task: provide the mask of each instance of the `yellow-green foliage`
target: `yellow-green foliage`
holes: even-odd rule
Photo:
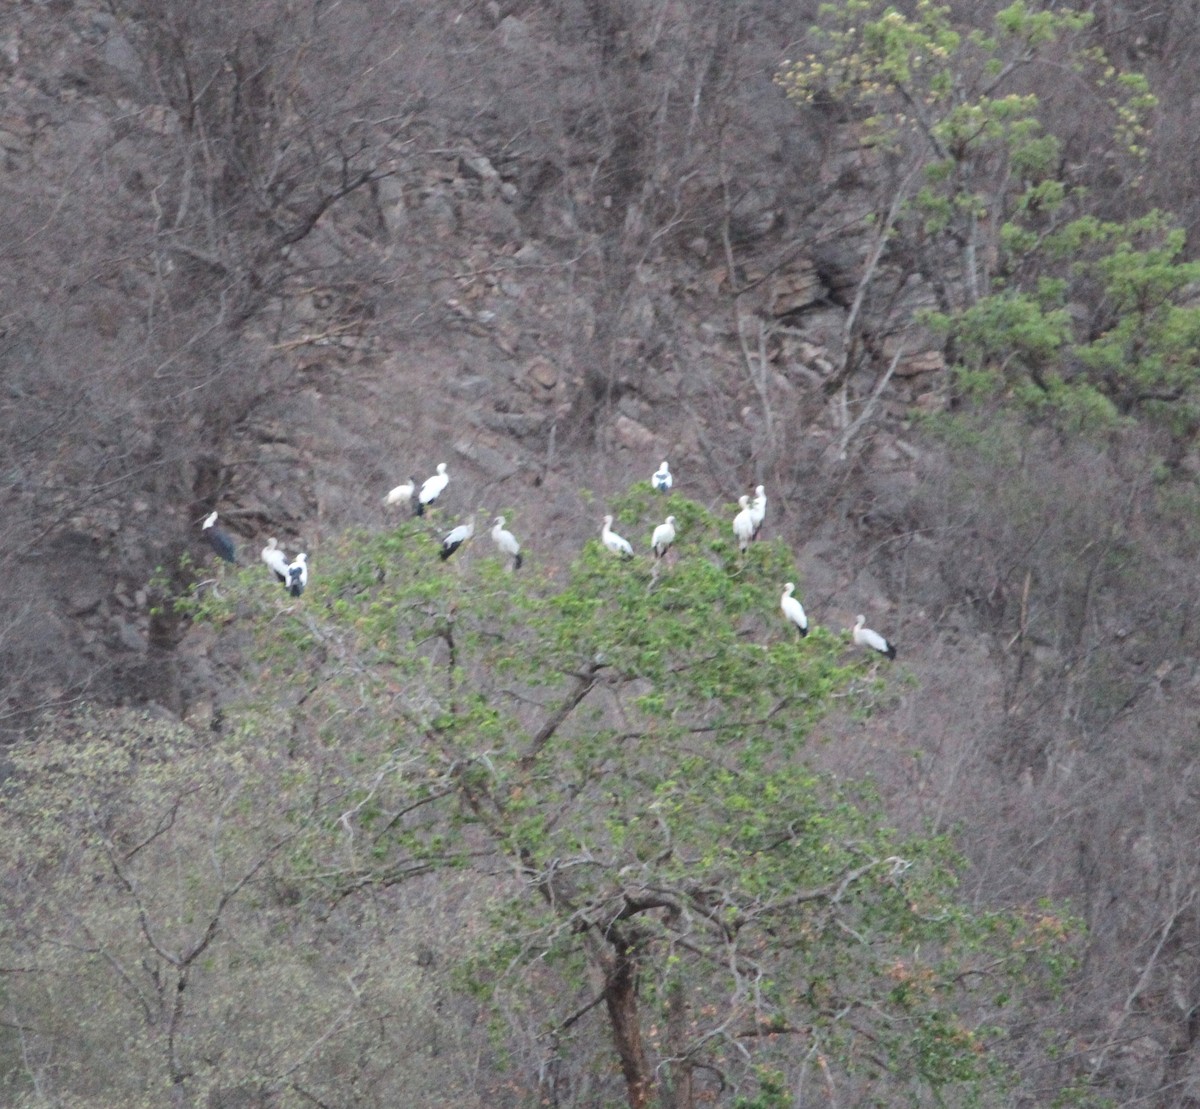
[[[1194,303],[1198,268],[1182,259],[1182,232],[1157,211],[1119,224],[1087,215],[1088,194],[1064,175],[1063,145],[1024,75],[1039,66],[1054,73],[1067,69],[1112,132],[1114,157],[1133,180],[1142,171],[1150,117],[1157,103],[1144,75],[1122,71],[1080,36],[1092,19],[1086,12],[1037,9],[1018,0],[996,14],[990,31],[969,30],[955,23],[949,7],[921,0],[906,13],[872,0],[854,0],[823,7],[804,56],[783,63],[776,80],[797,103],[843,106],[865,145],[889,151],[906,173],[898,200],[906,202],[893,234],[908,236],[908,248],[925,257],[924,272],[952,291],[927,319],[944,333],[963,397],[993,396],[1076,430],[1107,433],[1124,417],[1154,420],[1180,436],[1191,436],[1200,412],[1196,368],[1200,352],[1200,311]]]
[[[430,928],[398,929],[384,897],[358,906],[348,919],[342,907],[307,897],[299,848],[309,825],[326,820],[317,768],[299,765],[286,753],[285,737],[267,724],[221,738],[133,714],[85,712],[51,721],[35,740],[15,748],[0,804],[0,827],[6,843],[5,911],[0,917],[0,951],[4,952],[5,1071],[0,1077],[3,1104],[158,1107],[172,1103],[172,1088],[182,1083],[194,1105],[221,1091],[275,1090],[295,1101],[297,1089],[336,1102],[348,1072],[362,1075],[388,1104],[410,1097],[430,1105],[459,1086],[458,1104],[472,1104],[452,1058],[431,1069],[412,1065],[437,1038],[456,1034],[433,1010],[441,991],[419,968],[414,950]]]

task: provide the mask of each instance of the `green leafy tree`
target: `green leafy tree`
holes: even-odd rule
[[[891,230],[893,251],[921,272],[937,291],[940,307],[925,318],[945,335],[965,395],[994,393],[1078,426],[1109,427],[1122,417],[1149,417],[1189,440],[1197,428],[1196,367],[1200,317],[1194,293],[1200,271],[1183,257],[1184,235],[1163,212],[1151,212],[1122,221],[1096,217],[1085,181],[1090,169],[1069,166],[1064,138],[1047,123],[1046,73],[1067,74],[1089,95],[1089,113],[1102,104],[1110,136],[1110,154],[1103,172],[1123,172],[1132,183],[1141,171],[1149,115],[1157,102],[1142,74],[1118,72],[1085,37],[1091,16],[1075,11],[1038,11],[1019,0],[996,13],[990,31],[956,27],[947,7],[923,0],[909,14],[865,0],[822,7],[822,24],[812,31],[813,52],[784,64],[778,80],[797,103],[841,105],[860,128],[862,143],[877,149],[905,203]]]
[[[212,907],[245,905],[259,928],[339,914],[403,921],[418,891],[456,883],[467,892],[440,925],[456,950],[454,981],[491,1012],[496,1065],[507,1057],[523,1095],[623,1098],[628,1105],[797,1105],[818,1088],[854,1101],[928,1098],[998,1089],[999,1028],[1023,981],[1032,986],[1065,936],[1054,915],[971,912],[954,902],[955,855],[942,837],[902,837],[887,828],[870,788],[816,772],[805,750],[825,715],[877,683],[876,666],[815,619],[803,641],[777,612],[782,583],[797,576],[784,546],[761,544],[739,557],[727,524],[681,496],[662,501],[642,486],[617,506],[618,523],[643,555],[623,562],[591,540],[571,567],[539,569],[535,551],[518,574],[480,537],[443,563],[426,524],[414,521],[380,536],[355,535],[322,552],[303,600],[293,601],[256,568],[226,582],[198,610],[261,660],[236,729],[214,752],[152,761],[170,788],[135,819],[122,809],[99,823],[82,813],[73,827],[75,870],[106,871],[108,894],[150,954],[168,1011],[151,1018],[166,1083],[186,1087],[217,1049],[182,1036],[188,1020],[170,1016],[185,972],[237,979],[236,952],[262,951],[243,928],[234,953],[223,947]],[[192,775],[208,756],[214,768],[202,813],[221,813],[229,828],[209,840],[243,845],[198,883],[208,913],[154,900],[152,875],[132,879],[130,849],[166,820],[181,788],[169,768]],[[647,553],[652,511],[674,513],[680,537],[670,559],[656,564]],[[298,1078],[263,1047],[254,1081],[273,1091]],[[306,1090],[321,1088],[322,1044],[305,1073]],[[133,821],[118,849],[107,821]],[[347,953],[368,944],[344,923]],[[58,850],[34,845],[29,867]],[[265,895],[284,887],[288,912]]]
[[[299,656],[322,656],[307,676],[302,716],[315,741],[344,753],[347,794],[333,841],[311,851],[343,863],[314,869],[334,896],[433,870],[468,869],[489,885],[488,921],[463,968],[463,981],[497,1008],[536,1021],[545,1058],[571,1057],[573,1036],[592,1014],[603,1012],[631,1107],[661,1096],[682,1107],[725,1087],[754,1089],[760,1068],[786,1070],[790,1082],[840,1081],[921,1091],[982,1080],[988,1072],[987,1033],[958,1013],[956,983],[974,967],[1022,964],[1039,943],[1016,919],[968,914],[952,906],[953,856],[943,840],[905,840],[887,831],[870,790],[816,774],[804,757],[805,745],[824,714],[867,679],[843,637],[818,626],[800,642],[778,615],[778,594],[794,570],[783,546],[757,546],[741,564],[725,523],[677,496],[667,504],[681,533],[673,563],[623,562],[592,541],[562,577],[514,576],[486,550],[440,567],[425,533],[408,526],[378,538],[354,537],[327,563],[310,615],[290,624]],[[617,508],[627,534],[649,529],[651,499],[640,489]]]
[[[1193,438],[1200,413],[1196,367],[1200,356],[1200,307],[1194,300],[1200,265],[1183,259],[1184,235],[1163,213],[1154,212],[1132,221],[1116,222],[1081,216],[1040,237],[1039,247],[1044,263],[1035,286],[1027,289],[1013,284],[957,314],[936,314],[932,321],[954,339],[960,362],[960,381],[965,391],[983,394],[1001,388],[1033,410],[1050,410],[1080,428],[1108,428],[1119,420],[1140,417],[1165,425],[1181,442]],[[1029,236],[1014,226],[1006,234],[1019,247]]]
[[[1079,39],[1092,17],[1078,12],[1035,11],[1019,0],[997,14],[990,31],[956,27],[948,7],[925,0],[916,3],[911,16],[871,0],[852,0],[845,4],[822,4],[821,23],[810,32],[813,50],[797,61],[785,61],[777,79],[792,99],[801,104],[834,104],[857,122],[862,143],[878,151],[907,200],[907,222],[901,221],[906,247],[937,288],[946,308],[972,304],[991,290],[999,259],[1001,226],[1021,209],[1058,210],[1066,199],[1066,183],[1058,178],[1063,145],[1039,119],[1040,101],[1026,80],[1040,63],[1096,68],[1097,60]],[[938,280],[936,270],[945,271],[949,260],[953,280]],[[1113,93],[1122,108],[1129,98]],[[1128,126],[1137,130],[1136,113]]]

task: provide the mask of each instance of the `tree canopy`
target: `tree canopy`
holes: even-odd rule
[[[514,1089],[580,1097],[588,1086],[629,1103],[799,1105],[809,1089],[852,1090],[854,1101],[997,1089],[1003,1054],[994,1050],[1012,997],[1041,980],[1064,950],[1066,923],[1046,909],[999,915],[956,904],[957,859],[947,839],[891,831],[868,784],[834,780],[805,757],[827,713],[868,706],[879,668],[811,612],[812,633],[801,641],[777,611],[783,580],[798,577],[784,545],[760,543],[741,558],[725,522],[684,497],[657,498],[640,485],[615,507],[619,526],[635,540],[636,560],[618,560],[592,540],[570,566],[539,565],[536,549],[518,574],[480,536],[444,562],[435,557],[437,533],[415,519],[381,535],[351,534],[321,551],[302,602],[291,600],[259,566],[226,578],[188,604],[236,649],[255,677],[213,740],[151,725],[53,732],[18,752],[2,820],[26,828],[17,893],[30,909],[9,938],[32,972],[8,997],[32,1043],[27,1079],[69,1090],[95,1045],[81,1032],[39,1027],[38,1011],[72,1003],[52,987],[69,968],[81,997],[122,1011],[110,1034],[131,1037],[149,1089],[325,1089],[339,1053],[355,1050],[365,1021],[398,1022],[395,1006],[430,1007],[410,972],[389,968],[381,933],[424,927],[419,907],[456,889],[456,903],[437,924],[459,1014],[473,997],[492,1018],[491,1049],[512,1062]],[[373,987],[348,997],[329,984],[332,932],[342,960]],[[649,558],[649,529],[670,510],[680,533],[670,560]],[[372,1081],[396,1081],[395,1060],[370,1050]],[[226,1018],[257,1019],[263,1024],[252,1039],[224,1035]],[[73,899],[67,935],[41,909]],[[267,1013],[282,1004],[303,1014],[284,1031]]]
[[[839,108],[857,121],[862,143],[878,152],[882,173],[904,210],[889,228],[892,251],[922,273],[938,293],[939,306],[924,318],[943,334],[964,396],[1000,395],[1032,412],[1106,431],[1121,419],[1144,418],[1190,440],[1197,426],[1200,311],[1194,296],[1200,269],[1183,255],[1184,235],[1168,212],[1152,211],[1106,219],[1091,180],[1123,175],[1132,189],[1144,171],[1145,142],[1157,100],[1142,74],[1119,70],[1085,35],[1092,15],[1073,11],[1042,11],[1018,0],[996,13],[990,30],[960,28],[947,6],[921,0],[909,15],[869,0],[823,6],[806,55],[784,63],[777,79],[797,104]],[[1105,164],[1074,163],[1067,136],[1053,128],[1046,102],[1062,74],[1091,91],[1107,136]]]

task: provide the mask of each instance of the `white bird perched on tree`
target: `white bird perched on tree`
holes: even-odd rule
[[[227,533],[217,526],[218,513],[214,511],[205,518],[201,529],[210,545],[220,558],[229,563],[236,563],[236,549],[233,541]]]
[[[611,530],[613,518],[610,514],[604,517],[601,534],[601,538],[604,545],[609,551],[624,558],[633,558],[633,551],[631,545],[622,537]]]
[[[384,499],[387,506],[411,504],[416,488],[416,477],[410,477],[408,482],[397,486],[391,489]]]
[[[652,535],[652,546],[655,558],[662,559],[676,539],[675,518],[673,515],[667,517],[664,523],[657,526]]]
[[[446,560],[467,541],[473,537],[474,531],[474,521],[473,519],[466,524],[460,525],[451,530],[443,539],[439,555],[442,560]]]
[[[767,501],[764,485],[759,485],[756,489],[756,493],[750,508],[753,527],[753,538],[757,539],[765,517]]]
[[[268,538],[267,545],[262,549],[261,558],[279,582],[284,583],[288,582],[289,561],[283,550],[278,548],[276,537]]]
[[[738,542],[740,550],[744,553],[752,541],[754,534],[754,528],[752,511],[749,505],[749,498],[746,494],[738,498],[741,509],[733,521],[733,530]]]
[[[673,485],[673,478],[669,469],[668,463],[665,459],[661,464],[659,470],[654,473],[652,480],[653,485],[656,490],[662,493],[668,493]]]
[[[303,592],[307,584],[308,578],[307,557],[306,553],[299,553],[288,568],[287,588],[292,597],[299,597]]]
[[[423,516],[425,507],[434,503],[445,489],[449,480],[446,463],[439,463],[436,468],[437,472],[425,480],[421,487],[416,508],[416,515]]]
[[[504,516],[500,516],[495,519],[491,533],[491,537],[502,554],[511,556],[513,560],[512,565],[513,570],[519,569],[522,563],[522,557],[520,551],[520,544],[513,534],[505,528],[506,520]]]
[[[795,584],[789,581],[785,586],[780,605],[782,611],[785,617],[797,630],[801,638],[808,635],[808,622],[806,614],[801,603],[793,595]]]
[[[864,627],[866,617],[858,614],[853,631],[853,640],[855,644],[876,651],[893,660],[896,656],[896,647],[881,635],[872,629]]]

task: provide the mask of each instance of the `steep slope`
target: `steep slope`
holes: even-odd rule
[[[670,458],[680,489],[715,508],[767,484],[770,532],[791,542],[810,620],[846,628],[860,610],[900,645],[898,679],[874,716],[831,731],[826,762],[847,773],[876,773],[900,820],[962,828],[982,900],[1074,896],[1097,941],[1077,986],[1079,1053],[1061,1066],[1125,1096],[1182,1105],[1195,1096],[1193,1028],[1199,978],[1192,892],[1191,745],[1197,651],[1190,605],[1192,459],[1176,460],[1175,508],[1159,493],[1161,444],[1131,433],[1106,449],[1073,446],[1045,432],[957,453],[919,434],[913,420],[946,402],[940,355],[908,321],[929,292],[885,253],[860,344],[847,343],[847,312],[874,239],[860,217],[877,210],[885,165],[827,112],[797,112],[770,82],[776,65],[813,16],[812,5],[595,5],[341,5],[333,20],[318,5],[138,3],[13,5],[3,64],[3,339],[0,668],[5,727],[17,732],[41,708],[79,699],[158,706],[174,718],[218,723],[222,691],[208,643],[158,603],[214,570],[198,522],[215,507],[251,561],[268,534],[319,559],[322,541],[351,525],[386,526],[385,491],[446,461],[454,475],[444,517],[505,510],[530,559],[562,564],[597,530],[606,498]],[[1166,66],[1176,66],[1183,30],[1154,26]]]

